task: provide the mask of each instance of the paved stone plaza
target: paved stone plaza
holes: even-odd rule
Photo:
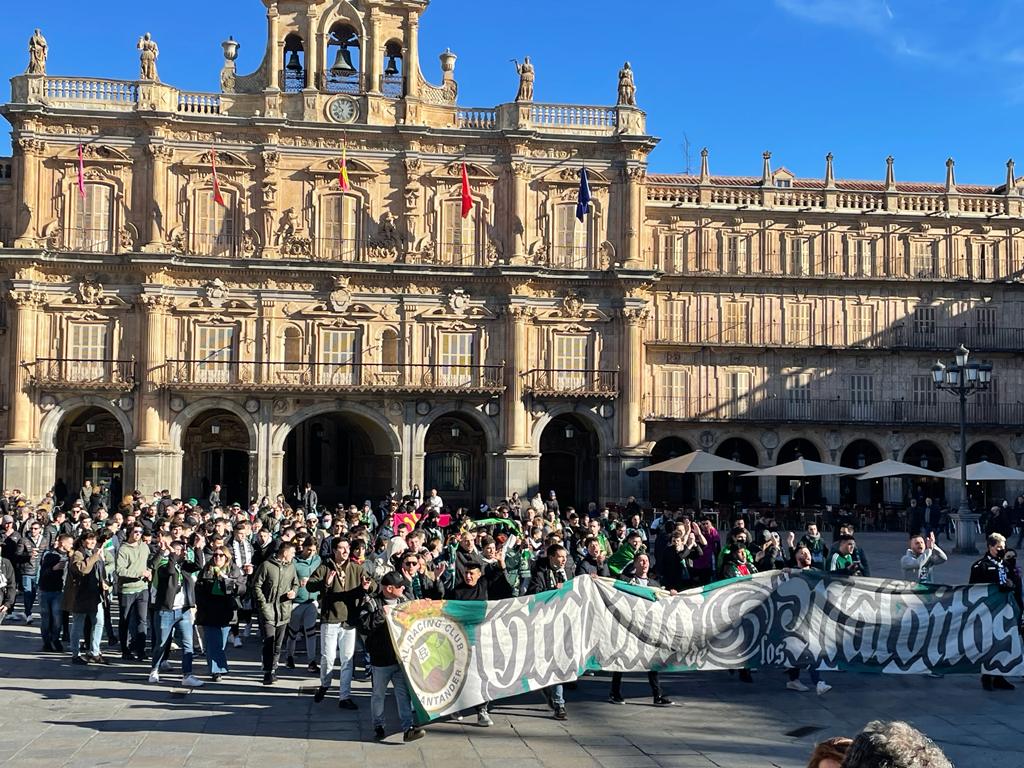
[[[331,698],[316,706],[310,692],[315,680],[305,672],[282,670],[282,680],[271,690],[260,685],[256,639],[237,651],[229,648],[234,674],[220,683],[189,693],[147,684],[144,664],[72,668],[68,656],[38,655],[38,628],[10,623],[0,628],[0,763],[23,768],[66,766],[211,767],[334,765],[340,761],[400,768],[404,766],[578,768],[583,766],[709,768],[804,768],[812,743],[831,735],[854,735],[869,719],[907,719],[931,735],[960,767],[1008,766],[1006,751],[1017,755],[1024,728],[1019,715],[1023,692],[983,693],[976,677],[930,678],[825,674],[834,689],[823,697],[786,691],[781,672],[758,673],[751,687],[724,673],[665,675],[666,692],[679,706],[659,709],[651,705],[645,679],[635,676],[625,684],[626,706],[606,704],[610,676],[585,677],[567,696],[570,721],[554,721],[538,693],[496,704],[491,729],[477,728],[474,719],[428,726],[428,738],[407,747],[394,735],[383,745],[372,743],[368,683],[355,684],[359,713],[340,712]],[[901,534],[866,534],[861,537],[875,575],[896,576],[904,539]],[[939,581],[965,582],[970,558],[954,557],[937,575]],[[197,672],[205,674],[205,659],[197,658]]]

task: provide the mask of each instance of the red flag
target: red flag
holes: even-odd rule
[[[344,191],[349,191],[350,185],[347,167],[347,147],[343,144],[343,150],[339,173],[339,182],[340,188]]]
[[[216,150],[214,147],[211,151],[212,172],[213,180],[213,196],[214,202],[226,208],[226,203],[221,193],[220,189],[219,180],[217,175],[216,162]]]
[[[467,218],[473,208],[474,204],[470,189],[466,165],[463,161],[461,169],[461,178],[462,186],[461,190],[462,208],[462,218]]]
[[[82,144],[78,144],[78,164],[77,185],[80,196],[84,199],[86,198],[86,193],[84,181],[84,148]]]

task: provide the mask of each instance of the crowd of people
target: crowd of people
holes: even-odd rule
[[[385,738],[384,700],[389,686],[394,690],[402,733],[407,742],[422,738],[424,731],[414,725],[411,699],[384,620],[385,607],[414,599],[495,600],[556,590],[576,575],[602,576],[676,592],[722,580],[778,569],[816,569],[842,576],[870,576],[868,555],[857,543],[852,522],[840,523],[828,541],[813,522],[800,534],[782,532],[771,513],[737,514],[721,532],[701,510],[658,508],[650,519],[632,497],[625,504],[577,510],[560,504],[554,493],[521,500],[517,494],[492,508],[449,510],[436,490],[389,494],[379,502],[325,509],[308,484],[289,498],[262,499],[247,506],[222,503],[217,485],[205,500],[173,498],[168,492],[128,494],[112,509],[87,488],[65,508],[52,493],[34,504],[16,490],[3,493],[0,526],[0,617],[33,624],[37,609],[43,653],[69,653],[74,665],[108,665],[103,647],[120,652],[122,662],[149,662],[151,684],[170,680],[172,651],[180,649],[180,669],[173,679],[192,689],[231,675],[228,653],[258,634],[264,686],[276,684],[280,666],[296,669],[295,656],[305,653],[305,673],[319,678],[315,702],[326,700],[338,666],[337,706],[345,711],[359,709],[351,690],[357,666],[372,684],[371,707],[376,737]],[[971,570],[971,582],[997,584],[1021,598],[1020,572],[1002,534],[992,532],[986,553]],[[936,529],[912,531],[901,566],[907,579],[929,584],[947,556],[936,542]],[[832,689],[814,669],[787,669],[787,690],[811,691],[799,678],[804,670],[819,696]],[[555,719],[568,719],[563,685],[544,691]],[[655,671],[647,675],[654,704],[671,707]],[[613,677],[608,702],[622,705],[621,673]],[[984,676],[985,690],[1013,688],[1003,677]],[[487,704],[475,710],[478,725],[492,724]],[[194,668],[198,649],[206,660],[205,680]],[[751,670],[736,670],[742,682],[753,682]],[[18,593],[23,610],[14,611]]]

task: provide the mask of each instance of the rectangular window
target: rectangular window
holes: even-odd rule
[[[851,246],[851,276],[858,277],[867,277],[872,276],[874,271],[873,254],[873,244],[871,240],[863,239],[857,239],[852,241]]]
[[[850,320],[848,329],[849,335],[848,344],[865,344],[874,336],[874,307],[870,305],[858,304],[850,307]]]
[[[994,279],[994,246],[987,243],[981,243],[976,245],[977,254],[976,279]]]
[[[663,369],[661,373],[661,405],[658,416],[677,419],[689,418],[691,414],[688,405],[688,371],[683,370]]]
[[[811,374],[807,373],[799,373],[786,375],[786,398],[789,403],[809,403],[811,398]]]
[[[321,335],[322,350],[321,355],[321,373],[322,383],[330,385],[345,386],[358,383],[357,368],[357,334],[355,330],[341,329],[324,329]]]
[[[871,419],[874,399],[873,374],[856,374],[851,376],[850,383],[851,413],[852,418],[859,420]]]
[[[732,275],[745,273],[747,261],[747,239],[742,236],[731,236],[727,238],[726,251],[725,272]]]
[[[662,234],[660,241],[661,249],[660,253],[661,261],[661,269],[667,274],[680,274],[685,272],[685,238],[676,232],[667,232]]]
[[[113,251],[111,204],[112,188],[102,184],[86,184],[84,198],[77,190],[73,191],[75,203],[75,219],[69,245],[72,250],[99,253],[109,253]]]
[[[442,386],[473,386],[474,347],[475,334],[471,332],[445,332],[440,334],[439,339],[438,366],[439,364],[438,384]]]
[[[805,238],[794,238],[790,241],[791,259],[790,263],[791,265],[790,274],[800,276],[806,276],[810,274],[810,242]]]
[[[333,194],[322,199],[321,210],[321,236],[318,245],[321,258],[345,261],[355,261],[356,248],[357,198],[351,195]]]
[[[201,383],[230,383],[233,379],[235,328],[228,326],[198,326],[196,330],[196,382]]]
[[[994,335],[996,330],[996,319],[997,315],[995,307],[989,307],[979,307],[975,309],[975,324],[978,336],[987,337]]]
[[[915,277],[937,277],[937,263],[935,242],[921,240],[911,242],[911,275]]]
[[[444,234],[444,240],[439,249],[443,259],[446,254],[451,263],[457,265],[472,265],[476,263],[477,248],[476,227],[476,207],[466,218],[462,218],[461,207],[461,200],[445,201],[443,208]]]
[[[746,303],[738,302],[730,302],[725,304],[725,314],[723,322],[722,334],[724,343],[743,344],[749,343],[748,308]]]
[[[747,371],[733,371],[724,374],[723,387],[723,399],[721,403],[727,417],[737,417],[747,411],[751,385],[751,374]]]
[[[912,403],[917,406],[923,406],[932,407],[938,404],[938,395],[931,375],[920,374],[912,376]]]
[[[585,269],[589,267],[588,228],[590,220],[588,216],[582,224],[576,217],[576,207],[572,205],[558,205],[555,209],[555,226],[553,256],[552,266],[575,269]]]
[[[583,389],[587,386],[588,348],[588,337],[583,335],[561,335],[554,336],[554,353],[553,357],[554,379],[555,388],[560,391],[569,391]]]
[[[790,304],[786,309],[787,319],[787,343],[798,345],[808,345],[812,343],[811,324],[811,305],[806,303]]]
[[[918,343],[929,343],[933,341],[936,330],[936,311],[935,307],[917,307],[914,314],[912,329],[914,336],[914,341]]]
[[[69,380],[79,382],[100,380],[104,378],[105,360],[107,356],[107,328],[106,324],[88,323],[74,323],[69,326],[69,335],[67,347],[67,357],[66,374]]]
[[[662,317],[662,326],[660,336],[662,340],[680,343],[689,341],[687,321],[687,305],[685,301],[675,300],[669,300],[664,304],[665,311]]]
[[[234,253],[235,234],[233,213],[234,205],[232,195],[222,188],[221,192],[227,207],[215,203],[212,190],[201,190],[196,195],[196,226],[194,234],[194,250],[201,255],[231,257]]]

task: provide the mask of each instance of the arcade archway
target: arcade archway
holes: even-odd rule
[[[562,510],[569,506],[585,512],[590,501],[599,502],[599,469],[598,462],[599,440],[596,431],[577,415],[566,413],[554,417],[545,427],[540,437],[540,492],[545,500],[551,490],[555,491]]]
[[[716,501],[721,501],[746,504],[753,504],[759,502],[759,480],[754,477],[745,477],[742,473],[721,472],[715,473],[714,488],[714,497]],[[742,438],[731,438],[722,442],[715,452],[718,456],[756,468],[758,464],[757,451],[751,443]]]
[[[859,504],[863,505],[883,502],[884,497],[884,488],[881,480],[859,480],[853,476],[840,477],[840,503],[845,504]],[[882,453],[875,444],[868,440],[860,439],[852,442],[843,452],[840,458],[840,466],[855,469],[863,469],[882,460]]]
[[[781,477],[777,481],[777,495],[780,501],[785,500],[792,504],[801,505],[816,505],[822,503],[822,483],[820,477],[793,478]],[[817,447],[807,439],[797,438],[786,443],[778,451],[776,464],[781,465],[801,458],[811,461],[821,462],[820,452]]]
[[[660,508],[677,508],[694,503],[696,482],[694,475],[662,472],[649,473],[649,498],[654,505]],[[652,450],[650,460],[652,465],[692,452],[692,448],[687,441],[679,437],[671,436],[658,441]]]
[[[124,465],[126,437],[122,426],[111,412],[96,406],[86,406],[70,412],[62,420],[54,437],[54,445],[56,449],[54,489],[59,501],[69,504],[77,497],[86,480],[90,481],[92,487],[99,489],[104,502],[115,509],[124,495]]]
[[[433,421],[425,436],[424,457],[424,497],[435,487],[447,507],[452,510],[463,506],[473,514],[487,497],[487,435],[474,419],[452,411]]]
[[[941,449],[933,441],[923,440],[911,445],[904,454],[902,462],[940,473],[945,469],[945,463]],[[940,478],[916,477],[904,478],[904,501],[908,502],[912,498],[917,498],[919,503],[923,503],[925,498],[931,498],[937,501],[945,498],[944,480]]]
[[[182,497],[193,497],[204,503],[215,485],[221,485],[220,496],[222,505],[236,503],[245,506],[249,503],[252,480],[249,430],[235,414],[223,409],[210,409],[197,415],[182,432]]]

